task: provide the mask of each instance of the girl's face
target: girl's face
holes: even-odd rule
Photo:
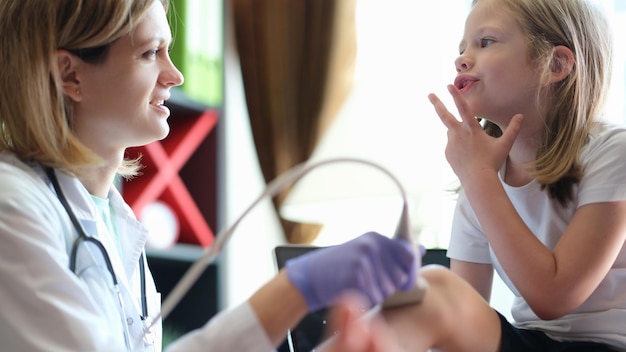
[[[75,130],[82,142],[102,157],[119,156],[127,147],[143,145],[165,138],[170,130],[167,122],[170,112],[163,104],[170,96],[170,88],[183,84],[183,77],[170,60],[168,50],[171,40],[171,33],[164,9],[159,1],[155,1],[142,21],[138,24],[133,32],[122,37],[111,45],[106,61],[100,64],[82,64],[77,76],[80,86],[80,101],[75,104],[74,109]]]
[[[467,19],[464,33],[460,46],[460,55],[455,62],[458,74],[455,83],[467,100],[471,108],[476,115],[498,124],[501,128],[506,126],[511,117],[518,113],[529,114],[535,105],[536,94],[539,86],[538,72],[530,64],[527,48],[527,38],[520,25],[503,7],[499,0],[481,0],[473,8]]]

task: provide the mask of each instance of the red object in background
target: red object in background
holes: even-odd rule
[[[209,225],[204,214],[198,206],[181,175],[182,169],[194,154],[198,148],[202,146],[210,132],[214,129],[218,119],[218,111],[214,109],[207,109],[200,112],[196,110],[184,109],[177,113],[173,106],[170,121],[171,131],[169,136],[162,141],[157,141],[143,147],[129,148],[127,152],[127,158],[135,158],[142,154],[141,164],[145,166],[141,171],[141,175],[124,182],[122,189],[125,199],[129,204],[138,218],[145,207],[152,202],[159,200],[167,203],[177,216],[180,225],[179,242],[197,244],[203,247],[207,247],[211,245],[214,239],[214,234]],[[194,165],[193,176],[204,170],[210,173],[192,185],[194,189],[210,189],[215,182],[215,167],[210,166],[203,170],[205,166],[211,163],[215,164],[215,155],[203,155],[201,159],[202,165]],[[210,212],[214,212],[215,204],[211,204]],[[215,145],[208,147],[214,153]]]

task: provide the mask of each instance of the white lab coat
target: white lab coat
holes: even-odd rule
[[[161,351],[161,323],[154,326],[155,344],[143,343],[143,325],[140,317],[141,313],[139,259],[147,238],[147,230],[136,220],[132,211],[113,187],[109,196],[122,245],[121,256],[105,225],[98,215],[90,195],[77,179],[58,172],[59,183],[74,212],[88,235],[100,240],[108,252],[117,278],[124,305],[122,315],[118,297],[112,289],[110,273],[105,269],[101,253],[92,245],[81,245],[77,258],[77,275],[69,269],[69,252],[78,235],[45,174],[39,166],[25,164],[11,154],[4,152],[0,154],[0,303],[0,349],[10,351],[126,351],[125,336],[129,336],[134,351]],[[253,312],[246,303],[232,311],[224,312],[204,327],[186,336],[170,346],[170,351],[271,351],[273,348]],[[155,316],[160,310],[160,296],[157,292],[151,275],[146,265],[146,288],[148,316]]]

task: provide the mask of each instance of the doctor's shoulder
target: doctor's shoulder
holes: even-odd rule
[[[63,209],[58,203],[57,198],[45,179],[45,174],[38,166],[24,162],[11,153],[4,151],[0,153],[0,236],[4,237],[3,231],[19,231],[26,228],[32,229],[39,227],[46,228],[49,233],[56,233],[60,235],[66,225],[63,220]]]

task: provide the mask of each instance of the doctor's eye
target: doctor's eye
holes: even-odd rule
[[[161,49],[155,48],[152,49],[147,51],[143,54],[144,59],[145,58],[152,59],[156,58],[161,51]]]

